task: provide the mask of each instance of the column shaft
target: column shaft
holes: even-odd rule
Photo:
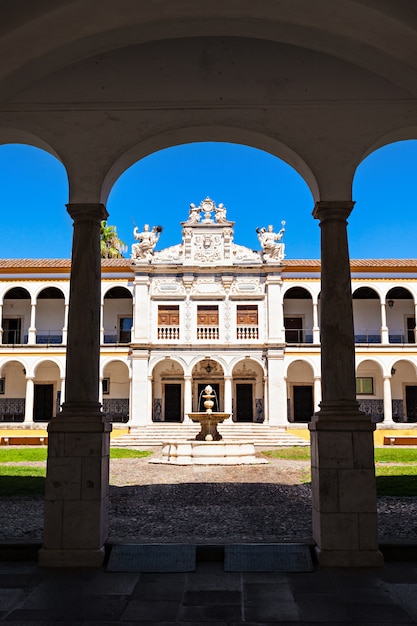
[[[391,426],[394,424],[392,416],[392,404],[391,381],[391,376],[384,376],[383,383],[383,395],[384,417],[384,425]]]
[[[97,204],[68,205],[68,210],[74,221],[68,326],[66,370],[66,398],[60,414],[51,420],[48,429],[48,458],[45,491],[45,515],[43,547],[39,554],[39,565],[47,567],[96,567],[102,564],[104,557],[104,544],[108,535],[109,465],[109,454],[111,425],[105,422],[99,403],[99,361],[100,353],[99,338],[101,277],[100,242],[100,221],[108,217],[103,205]]]
[[[30,377],[26,377],[26,382],[25,407],[25,416],[24,418],[25,424],[33,424],[34,397],[34,379]]]
[[[353,206],[352,202],[318,202],[313,215],[320,220],[321,234],[321,383],[322,389],[322,399],[320,409],[309,426],[311,434],[312,495],[313,505],[313,536],[317,545],[316,549],[319,561],[324,566],[339,566],[354,567],[382,565],[383,559],[378,547],[375,472],[373,448],[373,433],[375,426],[368,417],[360,412],[356,400],[354,331],[352,305],[350,268],[347,237],[347,218]]]

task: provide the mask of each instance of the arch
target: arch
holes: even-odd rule
[[[377,357],[373,356],[371,359],[369,356],[357,356],[356,361],[356,372],[358,372],[360,367],[368,363],[372,364],[377,366],[381,374],[385,376],[388,375],[388,369],[387,365],[381,357]]]
[[[102,296],[103,300],[108,299],[114,299],[133,298],[133,288],[129,288],[128,286],[115,285],[106,285],[102,292]]]
[[[172,361],[179,365],[184,373],[187,368],[187,364],[185,360],[181,357],[176,355],[174,356],[170,355],[169,357],[165,356],[157,356],[150,359],[149,366],[149,371],[151,376],[154,376],[155,368],[162,363],[166,363]]]
[[[23,299],[27,299],[31,300],[32,297],[30,292],[26,288],[19,286],[11,287],[7,288],[3,295],[3,300],[8,299],[15,299],[19,300]]]
[[[61,378],[65,378],[65,364],[64,359],[60,359],[56,357],[51,357],[40,357],[35,360],[31,365],[31,376],[36,377],[38,371],[40,367],[41,367],[47,363],[51,363],[55,365],[58,369]]]
[[[387,301],[390,300],[405,300],[410,299],[415,300],[415,295],[412,290],[406,287],[402,286],[396,286],[390,288],[387,292],[385,297]]]
[[[19,364],[22,368],[22,374],[24,370],[26,373],[29,372],[29,365],[27,361],[25,359],[17,357],[9,358],[11,357],[4,357],[0,362],[0,375],[2,374],[3,370],[3,368],[7,365],[15,362]]]
[[[310,286],[302,286],[304,287],[296,286],[284,286],[282,293],[284,299],[313,299],[313,291]]]
[[[216,126],[197,126],[173,129],[150,137],[133,146],[118,158],[107,172],[103,181],[101,196],[101,203],[106,204],[108,197],[113,186],[118,179],[128,168],[141,159],[160,150],[174,146],[206,141],[215,142],[234,143],[248,146],[262,150],[281,159],[296,170],[307,184],[315,201],[319,200],[319,186],[312,167],[297,154],[295,150],[276,139],[244,128]]]
[[[131,374],[131,369],[126,359],[122,357],[114,356],[108,356],[110,357],[105,357],[101,359],[100,364],[100,377],[104,377],[105,373],[105,369],[110,365],[114,363],[118,363],[123,364],[126,368],[130,378]]]
[[[38,291],[35,291],[34,295],[37,300],[44,299],[61,299],[66,300],[66,295],[63,289],[59,287],[55,286],[39,287]]]
[[[25,130],[14,128],[8,128],[2,127],[0,130],[0,145],[13,144],[27,145],[38,148],[47,152],[53,156],[65,166],[58,152],[44,139],[32,133]]]
[[[286,358],[285,374],[284,375],[288,380],[289,372],[290,368],[294,366],[294,364],[300,363],[305,364],[310,368],[312,373],[312,377],[316,377],[320,375],[318,367],[318,363],[313,360],[312,358],[303,356],[301,359],[299,356],[294,356],[292,357],[288,357],[288,361]]]
[[[352,293],[352,299],[355,300],[355,299],[360,300],[365,299],[367,300],[372,299],[376,299],[380,300],[380,295],[377,290],[373,287],[365,286],[360,286],[355,289]]]
[[[378,138],[370,145],[366,149],[358,161],[355,171],[364,160],[373,153],[382,148],[391,144],[408,140],[417,139],[417,126],[414,125],[401,128],[393,129]]]
[[[287,403],[288,421],[302,423],[310,422],[314,412],[314,407],[317,403],[315,400],[314,377],[314,366],[306,359],[294,358],[288,365],[286,371]]]

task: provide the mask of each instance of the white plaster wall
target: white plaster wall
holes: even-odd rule
[[[121,317],[133,317],[133,306],[131,298],[117,298],[113,299],[105,299],[104,304],[103,317],[104,333],[111,335],[118,334],[118,319]]]
[[[110,378],[110,393],[103,396],[106,398],[129,398],[130,391],[129,372],[126,365],[120,362],[110,362],[104,369],[104,378]]]
[[[31,306],[29,299],[5,299],[3,306],[3,318],[7,317],[20,318],[22,319],[21,328],[22,326],[22,335],[27,333],[30,324]],[[22,340],[23,342],[23,335]]]
[[[17,398],[24,398],[26,393],[26,379],[23,370],[23,366],[19,363],[13,362],[5,365],[2,369],[2,377],[6,379],[5,386],[5,395],[2,397]]]
[[[405,333],[406,323],[406,316],[414,316],[414,304],[412,300],[395,300],[392,308],[387,306],[386,309],[387,324],[390,332],[390,334],[398,334],[398,332]]]
[[[366,333],[375,335],[380,333],[381,325],[381,308],[379,300],[373,299],[353,299],[353,310],[355,334],[366,334]]]
[[[369,361],[365,361],[359,365],[356,371],[356,377],[373,377],[373,384],[374,394],[362,394],[358,396],[358,400],[363,399],[383,399],[383,379],[381,369],[378,364],[373,363]]]
[[[64,300],[54,300],[56,299],[46,300],[42,299],[37,301],[36,310],[36,320],[35,322],[37,333],[41,333],[44,331],[49,331],[53,334],[57,334],[61,333],[64,325]]]
[[[311,331],[313,327],[312,299],[289,299],[284,298],[284,317],[301,316],[304,318],[304,328]]]

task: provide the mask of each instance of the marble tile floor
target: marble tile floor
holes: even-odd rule
[[[104,568],[76,570],[40,569],[34,561],[14,562],[2,561],[0,565],[0,625],[20,626],[91,626],[98,624],[106,626],[147,624],[171,626],[180,624],[202,626],[263,626],[268,624],[337,625],[384,626],[417,625],[417,561],[387,562],[382,569],[334,569],[316,568],[312,573],[224,573],[222,561],[198,561],[195,573],[107,573]]]

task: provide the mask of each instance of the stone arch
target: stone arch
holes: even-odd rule
[[[386,306],[386,316],[390,343],[403,344],[416,343],[416,328],[415,309],[416,297],[411,290],[401,286],[394,286],[387,291],[385,296]]]
[[[205,410],[202,407],[202,391],[209,383],[215,392],[214,406],[213,411],[224,411],[225,389],[225,379],[226,369],[219,358],[216,356],[207,356],[194,359],[192,367],[192,407],[193,411]]]
[[[102,295],[103,309],[102,323],[103,329],[103,343],[130,343],[133,324],[133,297],[132,290],[126,286],[116,285],[107,285]]]
[[[36,329],[36,343],[59,344],[63,342],[63,331],[65,324],[65,314],[66,296],[63,290],[55,286],[42,287],[35,293],[36,301],[36,319],[35,323]]]
[[[62,364],[58,359],[50,358],[43,358],[37,360],[32,369],[33,375],[34,392],[33,405],[33,422],[48,422],[58,414],[61,401],[62,381],[64,369]]]
[[[417,139],[417,126],[411,126],[393,129],[385,133],[381,136],[377,138],[366,148],[358,161],[356,168],[370,155],[381,148],[393,143],[414,139]]]
[[[287,409],[288,421],[296,423],[306,423],[310,422],[314,412],[314,365],[306,359],[294,358],[287,366],[286,374],[287,394]]]
[[[312,167],[293,149],[280,141],[266,134],[262,134],[245,128],[210,125],[202,127],[196,126],[172,129],[145,139],[129,149],[116,160],[106,174],[103,183],[101,195],[102,204],[106,204],[108,197],[113,186],[118,179],[128,168],[141,159],[155,152],[172,146],[198,142],[224,142],[245,145],[262,150],[284,161],[299,173],[308,186],[314,200],[319,200],[319,186]]]
[[[313,297],[312,290],[307,287],[296,286],[292,286],[284,291],[283,301],[284,317],[285,339],[286,343],[292,344],[307,343],[313,343],[313,329],[314,325],[313,312]]]
[[[356,382],[357,398],[360,410],[370,417],[373,422],[382,422],[384,418],[384,382],[385,368],[382,359],[362,357],[357,360],[356,369]]]
[[[103,360],[101,364],[101,379],[102,411],[110,422],[115,423],[127,423],[129,420],[130,389],[131,383],[131,371],[129,366],[125,359],[110,357]]]
[[[0,145],[13,144],[19,144],[32,146],[38,148],[47,152],[53,156],[65,166],[57,150],[48,142],[44,139],[28,131],[16,128],[6,128],[2,127],[0,130]]]
[[[255,422],[260,423],[265,421],[266,415],[264,377],[265,373],[263,365],[256,358],[240,358],[233,364],[232,375],[233,379],[232,386],[232,417],[234,422]]]
[[[25,359],[13,358],[5,358],[0,361],[0,376],[2,383],[3,392],[0,396],[0,423],[8,423],[23,422],[25,418],[26,375],[28,364]]]
[[[358,343],[381,343],[381,296],[376,288],[365,285],[355,287],[353,291],[352,296],[355,342]]]
[[[185,416],[184,405],[185,390],[184,377],[184,367],[180,360],[175,358],[162,358],[154,362],[151,369],[152,375],[152,421],[157,422],[182,422]]]
[[[1,325],[2,329],[2,344],[27,344],[31,319],[31,309],[32,297],[28,289],[20,286],[7,288],[3,295],[2,321]]]
[[[417,422],[417,363],[416,359],[410,358],[398,358],[392,363],[391,372],[392,405],[393,409],[393,421],[401,423],[404,422]]]

